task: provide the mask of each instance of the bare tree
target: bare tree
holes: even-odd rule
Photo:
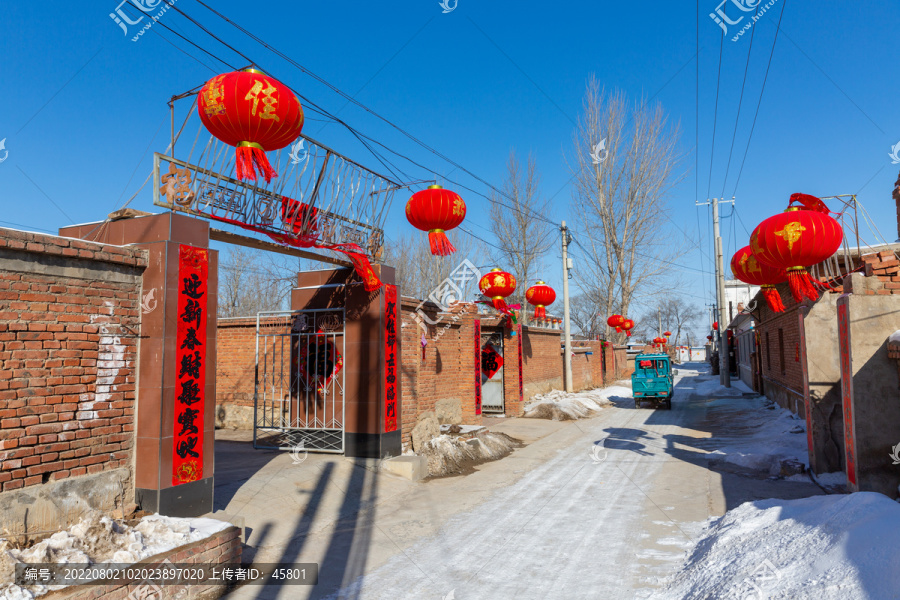
[[[540,180],[534,157],[529,155],[524,169],[513,150],[509,157],[507,165],[507,178],[502,188],[503,194],[493,193],[491,207],[491,229],[498,241],[499,249],[494,252],[494,258],[515,275],[518,281],[517,289],[511,299],[511,304],[520,303],[525,309],[525,291],[537,281],[544,255],[551,247],[554,241],[554,226],[539,216],[547,212],[549,202],[541,198],[539,190]],[[522,315],[529,315],[524,309]]]
[[[660,335],[666,331],[672,331],[675,345],[679,345],[682,334],[686,335],[689,346],[695,324],[705,315],[699,306],[688,302],[678,296],[667,296],[658,300],[656,309],[648,313],[642,321],[651,325],[654,332],[657,323],[661,323],[662,331],[655,335]]]
[[[588,292],[575,296],[570,299],[570,318],[572,323],[578,330],[583,335],[589,338],[593,336],[605,333],[606,322],[599,313],[598,295],[596,291]]]
[[[681,158],[677,150],[679,135],[678,126],[670,126],[661,106],[642,103],[632,107],[622,92],[606,95],[593,75],[588,82],[583,104],[584,114],[574,133],[575,153],[570,168],[575,179],[574,204],[583,216],[582,236],[576,235],[576,244],[588,255],[581,279],[582,290],[598,292],[602,314],[627,314],[633,301],[650,287],[667,268],[660,258],[673,256],[678,250],[667,233],[667,198],[672,188],[684,176],[676,172]]]
[[[258,311],[287,310],[291,287],[295,285],[297,272],[300,266],[298,260],[267,252],[259,251],[237,246],[229,246],[219,267],[218,317],[225,318],[244,316],[255,316]]]
[[[470,236],[457,230],[447,232],[452,244],[457,248],[457,252],[449,257],[439,257],[431,254],[427,235],[417,232],[407,235],[403,235],[396,240],[388,240],[385,246],[385,264],[396,267],[396,280],[401,294],[421,299],[426,299],[441,286],[442,282],[465,260],[469,260],[476,267],[483,266],[483,256],[477,252]],[[477,281],[472,281],[464,291],[463,297],[455,299],[470,301],[476,299]]]

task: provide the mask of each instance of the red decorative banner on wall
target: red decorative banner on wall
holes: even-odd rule
[[[393,285],[385,285],[385,375],[385,402],[384,433],[392,432],[397,430],[397,405],[398,401],[397,386],[397,321],[398,317],[397,294],[397,288]]]
[[[481,323],[479,319],[474,319],[474,350],[475,384],[475,414],[478,415],[482,414],[482,380],[481,357]]]
[[[203,474],[203,427],[207,319],[207,295],[209,250],[181,244],[179,251],[179,263],[176,344],[176,379],[173,468],[172,485],[178,485],[201,479]]]
[[[519,370],[519,402],[523,402],[524,399],[523,388],[524,373],[523,368],[523,349],[522,351],[523,341],[522,326],[520,323],[517,328],[518,330],[518,364]]]

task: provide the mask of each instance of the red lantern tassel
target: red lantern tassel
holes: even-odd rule
[[[784,312],[785,308],[781,299],[780,295],[774,286],[762,286],[762,293],[768,305],[773,312]]]
[[[503,297],[497,296],[492,299],[492,304],[494,308],[501,312],[505,314],[509,314],[509,308],[505,301]]]
[[[429,230],[429,242],[432,255],[441,256],[448,256],[456,251],[456,248],[452,245],[444,231],[445,230],[439,229]]]
[[[788,270],[788,281],[794,300],[798,303],[802,301],[804,295],[814,301],[818,301],[819,295],[813,283],[813,279],[804,267],[793,267]]]
[[[627,331],[626,334],[627,337],[631,337],[631,331]]]
[[[543,305],[538,305],[535,310],[534,317],[534,318],[538,319],[542,319],[546,317],[546,313],[545,308]]]
[[[236,174],[238,179],[243,180],[256,181],[257,177],[257,170],[264,178],[268,184],[272,178],[277,177],[277,173],[270,164],[262,147],[257,144],[249,142],[241,142],[236,148]]]

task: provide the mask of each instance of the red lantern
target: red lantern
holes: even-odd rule
[[[536,319],[546,317],[545,307],[551,304],[555,301],[556,297],[555,291],[543,281],[538,281],[535,285],[529,288],[526,292],[526,300],[536,307],[534,315]]]
[[[429,242],[432,255],[447,256],[457,251],[447,237],[445,230],[453,229],[462,223],[466,214],[466,205],[459,195],[438,185],[431,185],[426,189],[415,193],[406,204],[406,217],[411,224],[418,229],[429,232]]]
[[[774,286],[788,280],[788,274],[784,269],[774,268],[760,262],[756,257],[750,247],[746,246],[736,252],[731,261],[732,271],[736,278],[748,284],[760,286],[763,295],[767,303],[773,312],[784,312],[784,307],[781,298]]]
[[[494,268],[482,277],[479,283],[479,290],[486,296],[490,297],[494,308],[505,313],[509,313],[509,308],[504,299],[514,293],[516,286],[516,280],[514,276],[498,268]]]
[[[785,212],[767,219],[757,226],[750,237],[750,248],[759,261],[772,267],[786,269],[790,288],[795,301],[800,302],[804,295],[815,302],[819,296],[813,281],[806,268],[815,265],[832,256],[839,248],[843,239],[843,231],[839,223],[828,214],[828,209],[817,198],[796,194],[791,199],[814,207],[816,200],[820,206],[816,209],[802,209],[790,206]]]
[[[611,315],[607,320],[608,326],[615,328],[617,332],[622,332],[622,326],[625,321],[624,317],[620,315]]]
[[[669,331],[665,331],[663,335],[667,338],[671,336],[673,334]]]
[[[304,116],[301,104],[289,88],[277,80],[255,69],[247,69],[243,71],[222,74],[210,79],[198,93],[197,105],[200,119],[211,134],[225,143],[236,147],[236,173],[238,179],[256,181],[258,170],[268,183],[277,175],[264,153],[286,147],[300,135],[304,122]]]
[[[633,329],[635,325],[634,321],[630,319],[626,319],[621,323],[621,328],[626,331],[626,336],[629,337],[631,336],[631,329]]]
[[[713,329],[716,331],[718,331],[719,325],[717,321],[713,323]]]
[[[710,342],[711,341],[713,340],[713,336],[709,335],[711,336],[707,336],[707,338]]]

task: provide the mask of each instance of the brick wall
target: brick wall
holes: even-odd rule
[[[475,321],[479,320],[483,336],[502,331],[498,317],[477,314],[475,304],[460,304],[450,313],[440,313],[437,305],[402,296],[401,301],[401,337],[402,357],[401,384],[401,419],[402,441],[408,444],[410,433],[423,413],[435,412],[439,419],[470,425],[482,424],[482,415],[476,414]],[[504,330],[504,407],[506,416],[521,416],[525,403],[536,394],[563,387],[563,359],[560,330],[538,327],[523,327],[521,335],[512,336],[508,330]],[[256,318],[219,319],[218,326],[217,403],[217,427],[251,428],[252,423],[256,330]],[[572,360],[573,380],[576,390],[603,386],[606,379],[611,381],[629,375],[625,348],[604,347],[602,342],[577,342]],[[520,343],[523,362],[523,402],[519,401],[519,359]],[[424,354],[421,341],[424,333],[426,342]],[[618,373],[610,373],[615,363]],[[280,324],[272,320],[271,327]]]
[[[782,406],[801,416],[805,415],[803,390],[804,386],[802,369],[799,358],[801,306],[812,304],[808,300],[803,303],[797,303],[793,298],[787,283],[776,286],[786,309],[781,313],[774,313],[760,295],[757,296],[759,323],[757,327],[760,361],[762,372],[764,394]]]
[[[141,291],[140,274],[148,264],[144,250],[98,244],[39,234],[0,229],[0,481],[4,492],[66,478],[93,474],[130,465],[134,426],[135,398],[135,362],[140,321]]]
[[[204,539],[145,559],[133,565],[133,569],[144,569],[173,568],[177,565],[198,565],[210,570],[216,566],[233,565],[241,565],[241,530],[237,527],[231,526]],[[131,584],[82,585],[65,588],[55,593],[51,592],[53,600],[93,600],[97,598],[112,600],[131,600],[135,598],[216,598],[221,596],[226,589],[222,583],[185,585],[165,585],[165,595],[146,583]]]

